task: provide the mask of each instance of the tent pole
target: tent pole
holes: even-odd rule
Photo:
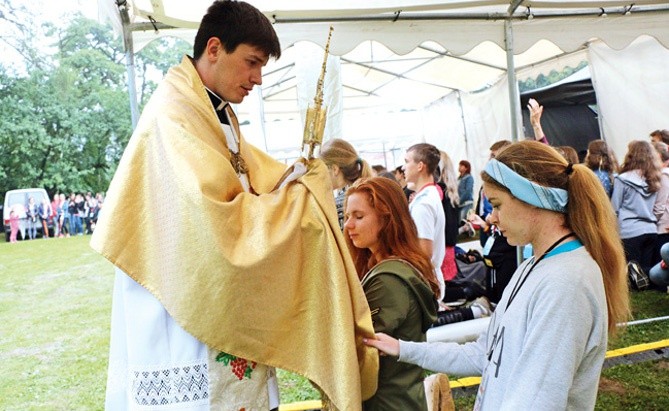
[[[123,37],[125,52],[125,62],[128,80],[128,87],[132,125],[133,131],[136,127],[138,122],[139,116],[136,87],[136,77],[134,55],[134,49],[132,35],[132,31],[130,28],[130,21],[128,13],[128,9],[125,1],[123,4],[119,4],[119,12],[121,17],[123,30]]]
[[[463,133],[465,144],[465,152],[466,158],[472,158],[472,156],[470,156],[469,149],[467,130],[464,110],[462,102],[461,91],[457,89],[457,96],[459,108],[460,108],[461,118],[463,126]]]
[[[522,131],[521,125],[519,120],[520,116],[520,100],[518,87],[516,78],[514,58],[513,35],[511,19],[505,20],[505,45],[507,61],[507,75],[510,103],[510,109],[512,133],[511,138],[513,142],[519,141]],[[519,266],[523,260],[523,247],[518,246],[516,256]]]
[[[509,91],[511,124],[511,140],[515,142],[520,140],[522,135],[522,125],[520,121],[520,111],[521,113],[519,92],[516,78],[514,58],[514,54],[513,33],[511,20],[508,18],[505,22],[505,45],[507,65],[507,79]]]
[[[384,166],[386,169],[386,171],[388,167],[387,156],[385,145],[386,145],[385,141],[384,140],[382,143],[383,154],[384,158]]]
[[[263,94],[262,89],[263,91],[262,85],[259,85],[254,88],[256,94],[257,102],[257,106],[259,122],[261,129],[265,150],[269,153],[269,150],[267,142],[267,133],[265,121],[264,105]]]

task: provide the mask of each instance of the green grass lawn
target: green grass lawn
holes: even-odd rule
[[[40,239],[12,244],[0,243],[0,269],[2,284],[0,288],[0,361],[3,371],[0,375],[0,410],[102,410],[106,378],[113,269],[111,265],[88,247],[89,236],[63,239]]]
[[[89,236],[61,239],[36,240],[11,244],[0,242],[0,363],[3,371],[0,375],[0,410],[26,411],[31,410],[103,410],[106,376],[113,270],[111,265],[88,247]],[[612,367],[603,373],[597,410],[669,410],[669,360]],[[669,338],[669,321],[631,327],[616,341],[611,342],[610,349]],[[669,315],[669,295],[650,291],[632,294],[635,319]],[[279,371],[282,403],[319,398],[306,379],[293,374]],[[458,409],[471,409],[473,397],[457,399]]]

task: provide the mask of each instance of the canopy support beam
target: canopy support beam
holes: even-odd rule
[[[520,107],[520,99],[516,76],[514,57],[514,47],[513,32],[511,20],[505,20],[505,46],[507,65],[507,79],[509,91],[511,128],[511,139],[514,143],[521,139],[522,129],[522,125],[520,119],[521,108]]]
[[[507,78],[509,93],[510,105],[511,131],[511,141],[516,142],[521,140],[522,126],[520,119],[521,112],[519,90],[517,84],[514,57],[514,45],[512,23],[510,19],[504,21],[505,35],[505,48],[507,60]],[[517,247],[516,257],[519,266],[523,260],[523,247]]]
[[[138,100],[137,99],[136,77],[132,31],[130,24],[130,22],[127,3],[124,2],[118,5],[119,11],[121,17],[123,30],[123,37],[125,53],[125,62],[128,80],[128,88],[132,126],[133,130],[136,128],[139,118]]]
[[[461,117],[463,128],[463,134],[465,142],[465,152],[466,158],[473,158],[470,155],[468,136],[467,129],[467,125],[464,110],[462,99],[462,92],[459,90],[457,90],[457,99]]]
[[[463,61],[494,69],[502,71],[506,71],[506,67],[503,67],[495,65],[464,57],[455,55],[448,51],[443,52],[435,49],[431,47],[423,45],[419,45],[417,48],[441,55],[441,56]]]
[[[310,23],[329,23],[386,21],[391,22],[400,21],[422,21],[431,20],[435,21],[448,20],[475,20],[484,21],[509,19],[526,20],[527,16],[523,13],[512,15],[508,13],[420,13],[404,12],[399,15],[389,13],[374,15],[342,16],[298,17],[282,17],[278,13],[267,16],[273,24]],[[539,19],[549,19],[559,17],[588,17],[601,16],[601,9],[597,7],[584,10],[544,11],[540,8],[532,9],[532,18]],[[669,12],[669,8],[665,3],[655,5],[636,5],[631,13],[635,14]],[[627,6],[619,6],[617,7],[607,7],[606,12],[610,15],[623,15],[629,11]],[[522,2],[517,2],[516,8],[520,6]]]

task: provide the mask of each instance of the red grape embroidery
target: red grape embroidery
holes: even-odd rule
[[[245,377],[251,380],[251,375],[253,371],[256,367],[257,363],[253,361],[250,362],[245,359],[232,355],[222,352],[217,355],[216,360],[218,362],[223,362],[223,364],[227,366],[231,366],[233,374],[241,381]]]

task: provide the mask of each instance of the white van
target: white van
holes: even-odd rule
[[[7,191],[4,198],[3,217],[5,240],[8,243],[10,235],[10,211],[13,210],[18,214],[20,231],[16,238],[25,239],[26,217],[26,208],[30,197],[34,198],[36,204],[40,204],[45,197],[50,202],[47,192],[42,188],[30,188],[28,189],[20,189]],[[38,235],[42,235],[42,228],[41,224],[37,224]]]

